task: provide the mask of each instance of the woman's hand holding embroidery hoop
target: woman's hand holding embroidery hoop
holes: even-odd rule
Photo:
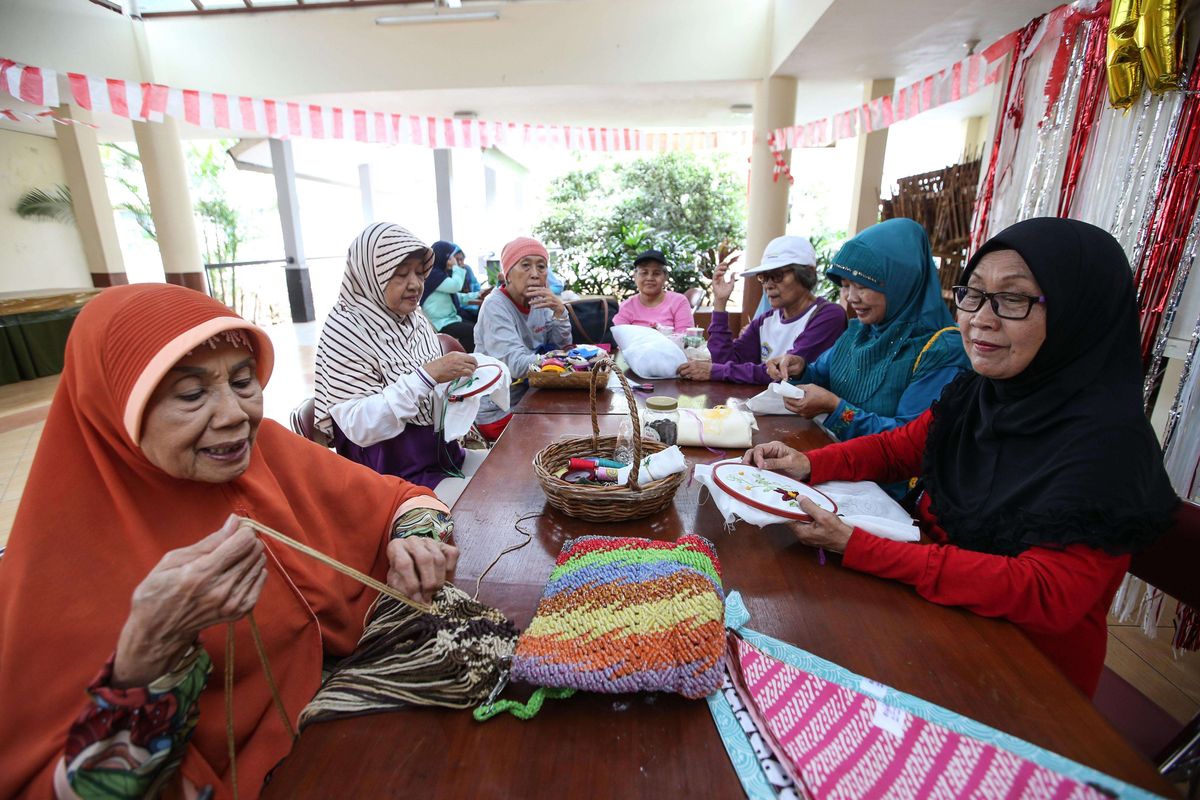
[[[798,387],[804,391],[804,396],[799,398],[784,397],[784,405],[791,412],[809,419],[823,413],[833,413],[836,409],[840,402],[840,398],[828,390],[815,384],[805,384]]]
[[[130,613],[121,632],[114,659],[112,685],[118,688],[144,686],[165,674],[176,664],[202,629],[239,619],[251,611],[257,602],[266,579],[264,546],[249,526],[239,524],[232,514],[221,529],[190,546],[168,551],[134,591]]]
[[[799,504],[802,511],[812,517],[812,522],[791,522],[787,524],[799,541],[807,545],[824,550],[840,553],[844,552],[854,529],[840,520],[835,514],[823,509],[808,498],[800,498]]]
[[[742,458],[742,463],[751,465],[760,469],[773,470],[786,470],[801,480],[805,480],[809,477],[811,470],[809,460],[805,454],[778,441],[773,441],[757,445],[746,451]]]
[[[466,353],[452,352],[426,363],[423,368],[437,384],[445,383],[456,379],[470,377],[478,366],[474,357]]]

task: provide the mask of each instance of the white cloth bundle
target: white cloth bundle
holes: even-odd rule
[[[484,380],[490,380],[495,374],[491,368],[486,369],[480,376],[480,369],[487,365],[496,365],[503,373],[490,390],[456,402],[448,402],[447,395],[453,382],[439,384],[436,389],[437,408],[444,411],[439,416],[442,424],[444,441],[448,442],[456,440],[466,435],[477,416],[482,399],[487,397],[505,412],[509,409],[511,376],[507,366],[498,359],[478,353],[472,353],[477,365],[475,374]]]
[[[677,443],[682,446],[702,446],[712,448],[748,448],[752,446],[752,433],[758,426],[753,414],[732,406],[719,406],[711,409],[679,409],[679,423]]]
[[[687,362],[687,358],[681,349],[677,346],[664,334],[651,328],[635,325],[616,325],[611,328],[614,340],[629,366],[638,376],[652,380],[657,379],[676,378],[678,367]]]
[[[880,537],[905,542],[919,541],[919,530],[905,510],[872,481],[846,482],[836,481],[815,486],[838,504],[839,516],[848,524]],[[738,500],[718,487],[712,479],[713,464],[696,464],[694,471],[695,478],[708,489],[725,522],[731,525],[737,518],[759,527],[793,521],[786,518],[757,509]],[[730,459],[737,464],[741,459]]]
[[[686,471],[687,464],[681,451],[678,446],[671,446],[665,450],[643,457],[639,469],[638,484],[643,485],[670,475]],[[617,484],[622,485],[627,483],[632,466],[626,466],[618,469],[617,476]]]
[[[767,389],[747,401],[747,407],[756,414],[771,415],[790,415],[794,413],[789,411],[784,404],[784,398],[802,399],[806,393],[799,387],[786,382],[776,382],[769,385]]]

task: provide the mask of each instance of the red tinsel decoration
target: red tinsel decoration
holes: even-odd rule
[[[1107,91],[1106,65],[1107,47],[1107,36],[1109,25],[1107,4],[1103,4],[1103,12],[1099,7],[1090,18],[1083,54],[1083,68],[1080,80],[1080,88],[1070,141],[1067,150],[1057,215],[1063,217],[1068,216],[1090,138],[1092,129],[1104,104]]]
[[[1016,40],[1012,47],[1011,58],[1003,92],[1003,106],[1000,117],[1000,121],[997,125],[987,172],[976,203],[976,211],[971,240],[971,251],[975,250],[982,245],[985,235],[995,187],[996,169],[1007,120],[1011,116],[1019,116],[1020,112],[1014,107],[1020,105],[1014,100],[1012,92],[1014,75],[1035,33],[1041,24],[1044,14],[1033,19],[1023,28],[1015,34]],[[1017,119],[1015,127],[1020,128],[1020,120]]]
[[[1141,350],[1144,363],[1148,364],[1168,298],[1181,261],[1190,223],[1195,214],[1200,192],[1200,72],[1200,51],[1191,70],[1186,94],[1176,121],[1175,138],[1167,155],[1168,168],[1156,187],[1146,244],[1135,270],[1134,280],[1137,287],[1141,326]]]

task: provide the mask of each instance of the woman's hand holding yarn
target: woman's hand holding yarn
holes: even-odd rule
[[[424,369],[436,383],[441,384],[460,378],[471,377],[478,365],[473,356],[465,353],[453,352],[446,354],[423,365]]]
[[[844,552],[854,529],[845,523],[834,514],[821,508],[808,498],[801,498],[799,502],[801,510],[812,518],[812,523],[788,522],[788,526],[799,540],[806,545],[838,553]]]
[[[388,543],[387,554],[389,566],[386,584],[416,601],[428,604],[432,602],[434,596],[453,575],[458,559],[458,548],[420,535],[393,539]]]
[[[121,632],[114,659],[112,685],[117,688],[144,686],[167,673],[192,645],[200,631],[212,626],[240,619],[253,609],[260,595],[267,576],[264,545],[250,528],[231,515],[222,528],[193,545],[167,552],[134,591],[130,613]]]
[[[800,398],[784,397],[784,405],[791,412],[810,419],[822,413],[833,413],[837,408],[840,402],[840,398],[825,388],[812,384],[805,384],[798,387],[804,391],[804,396]]]
[[[760,469],[775,470],[786,470],[802,480],[807,479],[811,471],[810,461],[804,453],[777,441],[772,441],[764,444],[757,445],[746,451],[742,458],[742,463],[754,466]]]

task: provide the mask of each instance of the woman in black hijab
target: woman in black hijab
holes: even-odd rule
[[[800,541],[844,553],[843,565],[910,583],[928,600],[1014,621],[1085,693],[1094,694],[1106,651],[1106,612],[1131,556],[1167,528],[1178,501],[1163,467],[1161,449],[1143,413],[1137,311],[1129,264],[1118,243],[1104,230],[1075,220],[1040,217],[1015,224],[988,241],[970,260],[955,296],[964,345],[974,368],[948,385],[932,410],[903,428],[801,454],[775,442],[748,451],[746,461],[767,468],[786,468],[814,482],[872,479],[885,483],[919,471],[927,490],[918,504],[918,518],[930,542],[905,544],[875,537],[809,505],[814,524],[793,526]]]

